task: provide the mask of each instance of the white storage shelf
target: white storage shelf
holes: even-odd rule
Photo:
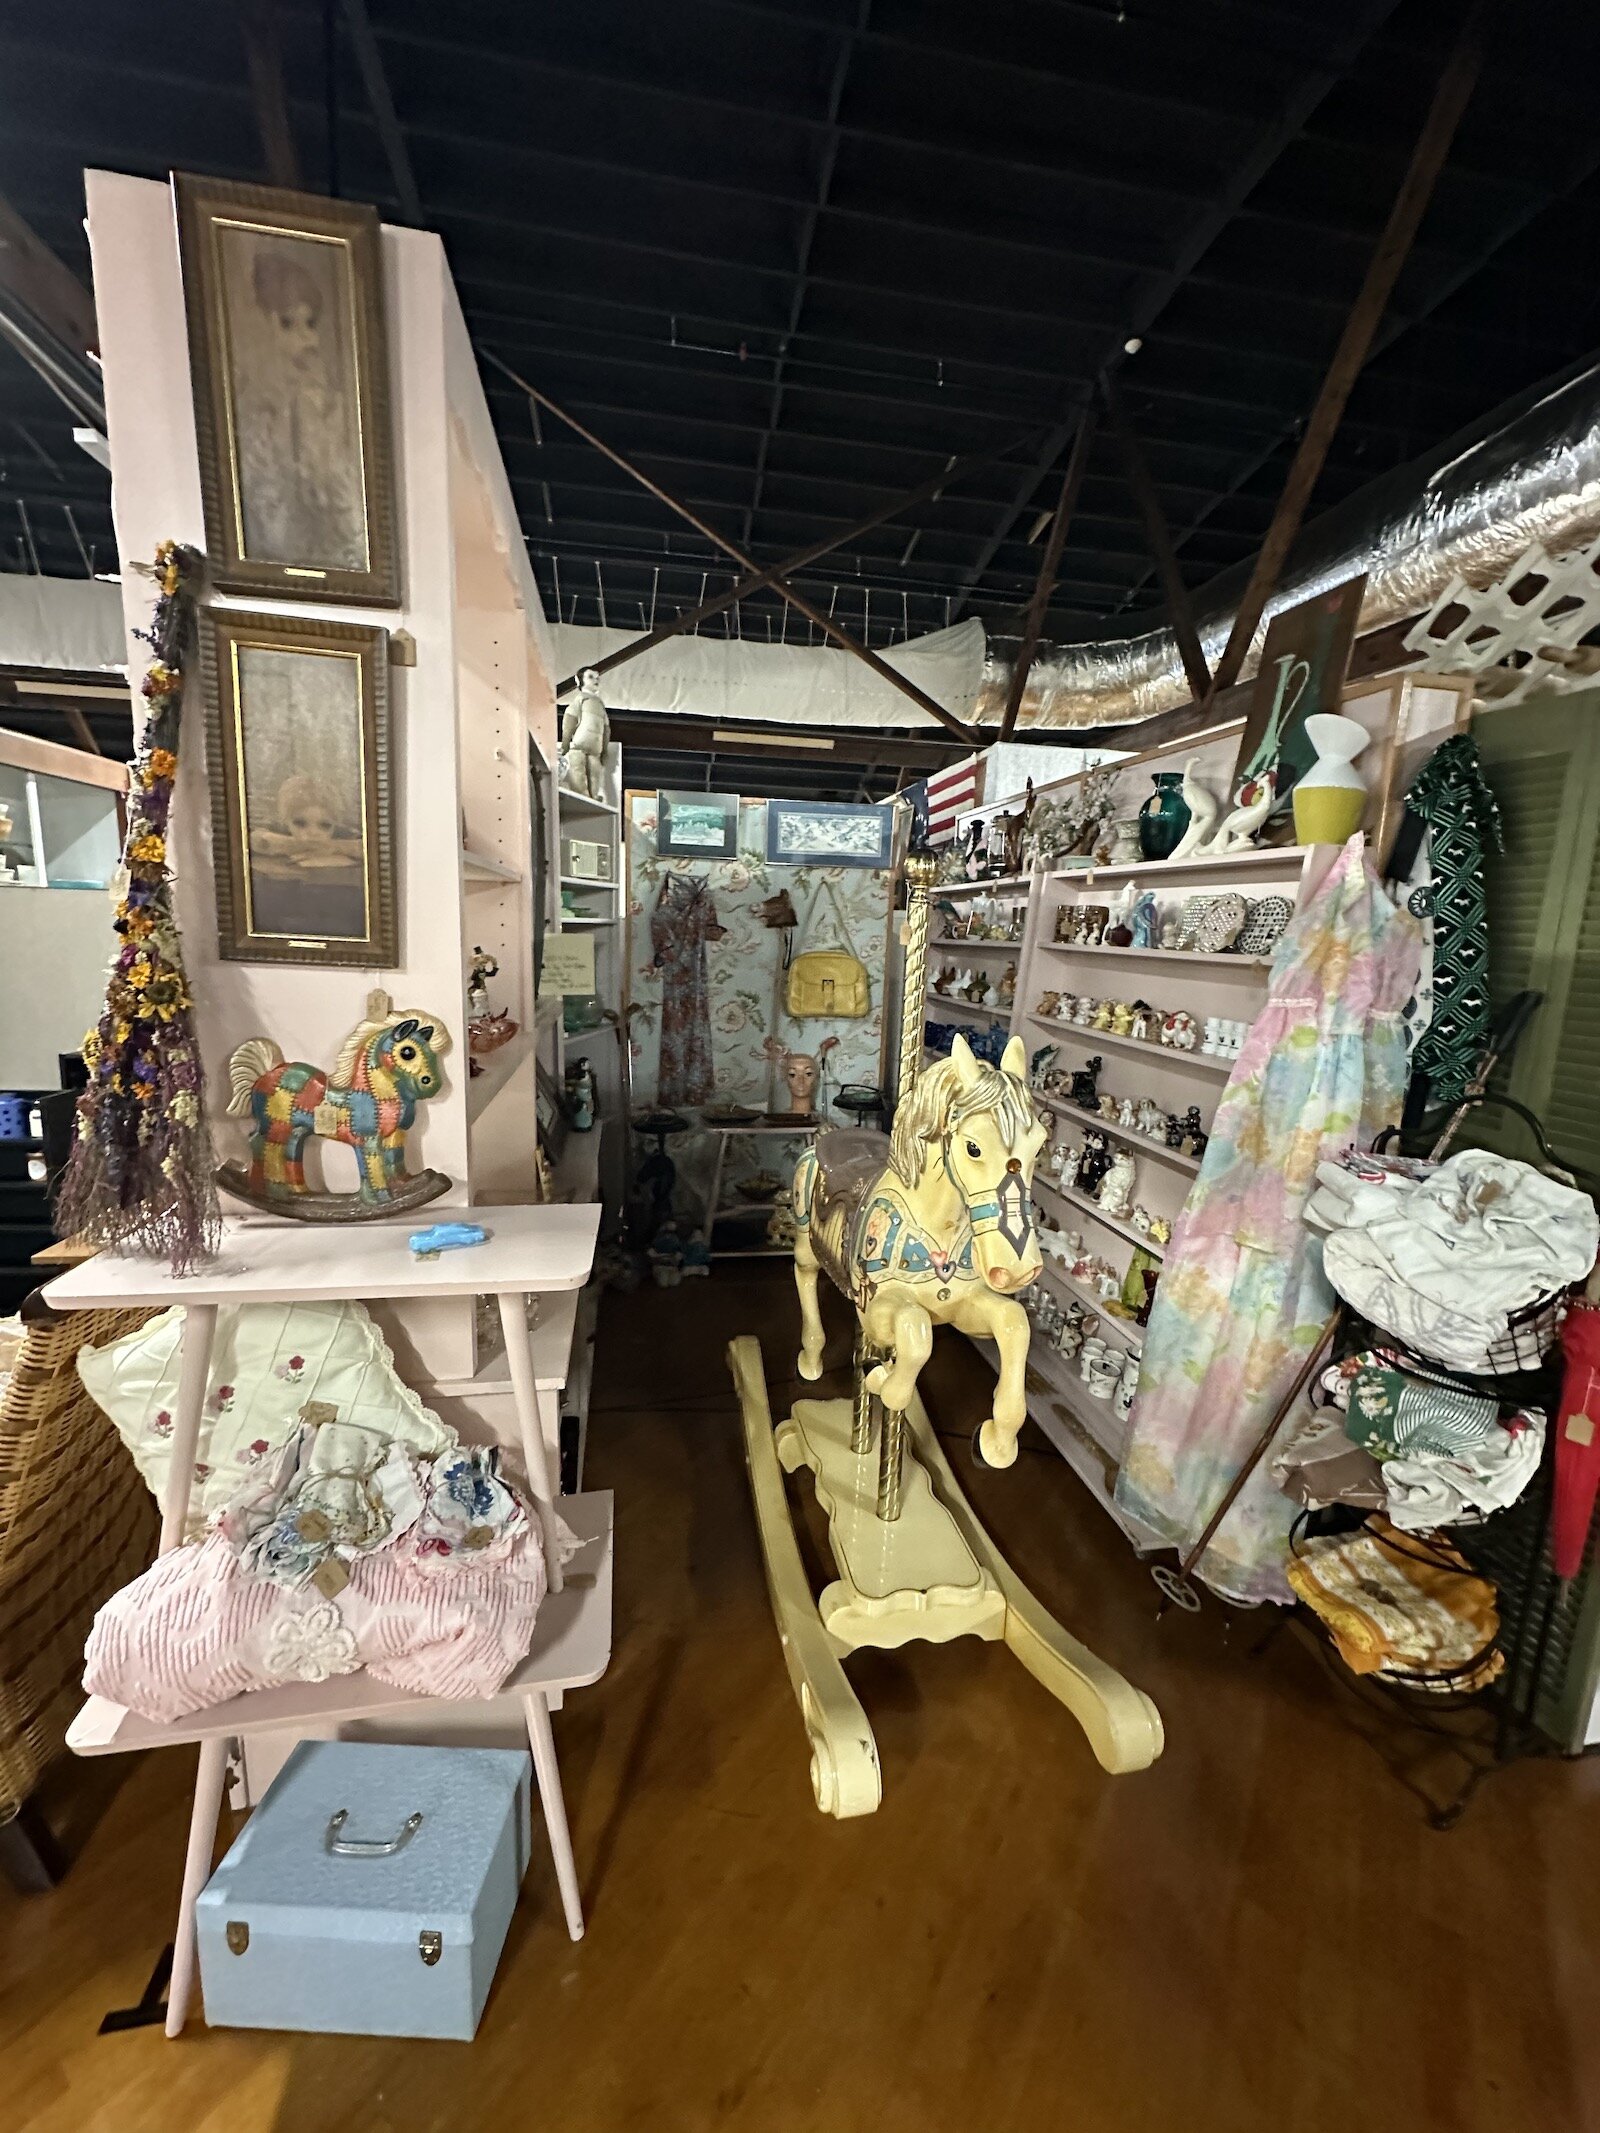
[[[1165,1257],[1162,1248],[1127,1222],[1103,1209],[1097,1201],[1073,1187],[1066,1186],[1036,1173],[1033,1182],[1035,1189],[1088,1216],[1112,1233],[1147,1252],[1158,1261]]]
[[[1128,1128],[1050,1094],[1035,1091],[1036,1102],[1067,1123],[1093,1127],[1137,1152],[1191,1174],[1199,1172],[1200,1160],[1133,1128]]]
[[[1103,1047],[1139,1055],[1156,1064],[1181,1066],[1226,1079],[1235,1060],[1161,1045],[1151,1040],[1141,1040],[1029,1013],[1026,1019],[1035,1027],[1059,1039],[1071,1039],[1093,1054]]]

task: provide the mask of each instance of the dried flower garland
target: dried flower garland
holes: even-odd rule
[[[153,654],[142,685],[149,712],[131,777],[124,861],[126,884],[114,924],[121,943],[108,979],[105,1012],[83,1045],[91,1079],[78,1103],[75,1140],[56,1205],[57,1228],[104,1246],[163,1256],[181,1274],[216,1251],[219,1212],[193,1009],[173,912],[166,837],[177,765],[184,670],[194,639],[195,591],[203,560],[195,549],[169,542],[159,548],[153,571],[159,590],[151,627],[139,634]]]

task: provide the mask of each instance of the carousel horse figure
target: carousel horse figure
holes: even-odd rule
[[[879,1516],[894,1517],[902,1419],[931,1350],[935,1322],[995,1340],[1001,1364],[991,1414],[973,1439],[981,1462],[998,1468],[1012,1465],[1025,1412],[1024,1375],[1031,1323],[1017,1298],[1042,1270],[1029,1199],[1034,1164],[1049,1135],[1032,1102],[1024,1042],[1012,1036],[998,1069],[980,1062],[959,1035],[950,1056],[921,1070],[895,1116],[892,1137],[846,1129],[822,1133],[798,1162],[793,1191],[796,1277],[804,1323],[798,1370],[807,1381],[821,1376],[824,1335],[818,1305],[818,1276],[823,1270],[857,1308],[865,1370],[857,1389],[857,1449],[865,1450],[867,1396],[880,1398],[886,1411]]]
[[[348,1035],[330,1074],[305,1062],[288,1062],[275,1042],[262,1036],[241,1044],[229,1059],[230,1114],[252,1118],[249,1170],[237,1164],[224,1165],[220,1181],[240,1197],[282,1213],[319,1219],[375,1216],[436,1198],[450,1182],[434,1170],[410,1175],[405,1168],[405,1135],[415,1122],[418,1103],[438,1093],[443,1081],[441,1061],[452,1045],[449,1033],[437,1017],[395,1011],[386,993],[369,995],[366,1019]],[[360,1185],[356,1194],[310,1191],[305,1180],[303,1146],[311,1138],[342,1143],[356,1150]]]

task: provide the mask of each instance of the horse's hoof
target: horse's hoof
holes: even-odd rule
[[[879,1363],[866,1370],[863,1381],[866,1390],[874,1396],[881,1396],[888,1377],[890,1366],[886,1363]]]
[[[820,1356],[813,1357],[803,1351],[796,1362],[799,1376],[808,1382],[813,1382],[820,1378],[823,1373],[823,1362]]]
[[[975,1459],[979,1465],[994,1469],[1005,1469],[1015,1464],[1017,1457],[1016,1437],[1000,1430],[991,1417],[982,1423],[975,1433],[973,1443]]]

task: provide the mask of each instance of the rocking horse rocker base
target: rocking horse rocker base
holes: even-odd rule
[[[898,1516],[884,1520],[876,1510],[883,1420],[868,1451],[852,1449],[854,1414],[850,1400],[802,1401],[774,1431],[759,1341],[746,1335],[729,1344],[729,1360],[741,1404],[745,1450],[768,1587],[786,1663],[810,1742],[813,1790],[819,1810],[841,1818],[871,1813],[881,1802],[881,1774],[871,1727],[843,1669],[842,1656],[862,1647],[893,1648],[913,1640],[945,1642],[964,1634],[1003,1644],[1075,1716],[1101,1766],[1114,1775],[1147,1768],[1162,1752],[1163,1730],[1154,1702],[1076,1640],[1040,1606],[995,1548],[961,1491],[918,1396],[906,1408]],[[814,1599],[793,1527],[782,1471],[812,1469],[838,1577]]]
[[[452,1181],[444,1173],[428,1168],[391,1185],[382,1201],[365,1202],[356,1193],[303,1190],[295,1193],[290,1204],[281,1189],[252,1186],[248,1164],[232,1160],[217,1169],[218,1188],[251,1206],[276,1215],[290,1214],[299,1221],[348,1223],[365,1219],[383,1219],[427,1204],[450,1190]]]

